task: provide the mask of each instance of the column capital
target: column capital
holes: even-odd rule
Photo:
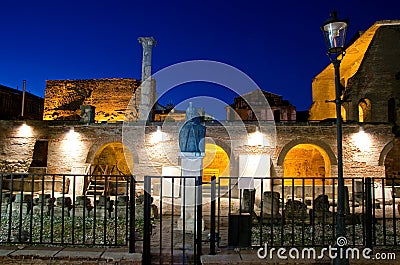
[[[157,43],[154,37],[139,37],[138,39],[139,43],[141,43],[143,47],[146,47],[150,46],[151,47],[156,46],[156,42]]]

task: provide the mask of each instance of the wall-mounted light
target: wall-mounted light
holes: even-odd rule
[[[68,128],[70,129],[63,129],[66,131],[64,140],[62,146],[63,150],[71,156],[73,156],[78,152],[81,147],[82,143],[80,139],[80,134],[77,132],[76,132],[74,127],[72,126]]]
[[[372,145],[372,141],[369,134],[365,132],[363,127],[361,125],[359,128],[359,132],[356,133],[352,135],[352,139],[356,147],[360,149],[363,153],[364,152],[370,151]]]
[[[18,135],[21,137],[31,137],[32,135],[32,127],[28,125],[27,125],[26,121],[23,121],[22,125],[18,128]]]
[[[267,145],[267,141],[265,136],[260,130],[259,126],[256,126],[255,130],[254,132],[249,134],[248,137],[248,145],[251,146],[265,146]]]
[[[75,132],[75,130],[73,126],[72,125],[69,129],[69,130],[66,135],[66,139],[70,141],[73,141],[78,140],[79,136],[79,133]]]
[[[162,132],[162,128],[161,126],[157,126],[157,127],[156,131],[152,133],[150,137],[150,141],[152,144],[156,144],[162,142],[164,133]]]

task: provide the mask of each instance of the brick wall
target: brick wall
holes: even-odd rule
[[[2,120],[0,123],[0,172],[27,172],[32,161],[34,147],[36,140],[43,139],[47,139],[47,131],[46,126],[43,122],[37,121],[27,121],[25,126],[22,121],[6,121]]]
[[[80,166],[93,162],[97,152],[106,145],[110,143],[121,142],[130,149],[134,162],[134,173],[139,177],[146,175],[160,175],[162,166],[178,165],[179,148],[178,143],[178,134],[181,123],[164,124],[162,142],[154,141],[153,136],[156,132],[156,125],[144,126],[138,123],[133,123],[126,127],[121,124],[59,125],[49,122],[44,122],[27,123],[33,128],[29,136],[22,136],[20,130],[22,122],[0,121],[0,130],[4,133],[0,134],[0,171],[15,172],[26,172],[32,160],[33,149],[36,139],[47,139],[49,143],[47,172],[52,173],[69,173],[73,167]],[[303,125],[299,124],[287,125],[279,125],[275,127],[262,126],[261,131],[270,131],[271,135],[265,140],[272,146],[248,146],[247,133],[239,123],[230,123],[224,127],[217,125],[207,125],[207,136],[206,141],[221,146],[230,157],[231,162],[230,169],[231,175],[238,175],[238,157],[242,154],[270,154],[273,165],[273,174],[279,177],[283,176],[283,163],[285,156],[290,149],[298,144],[307,143],[319,146],[326,152],[330,162],[331,175],[335,176],[337,171],[336,160],[336,128],[335,124],[319,125]],[[389,125],[381,124],[367,125],[363,127],[365,133],[360,136],[358,124],[345,124],[343,131],[343,153],[344,171],[346,176],[364,176],[385,177],[385,168],[383,162],[386,155],[385,146],[392,144],[394,138]],[[251,133],[255,131],[255,125],[249,123],[246,130]],[[71,134],[71,127],[75,128]]]
[[[365,55],[363,62],[355,75],[348,81],[348,88],[351,92],[350,97],[350,102],[348,105],[348,119],[353,120],[358,120],[358,104],[361,99],[365,98],[371,100],[371,121],[376,122],[388,122],[388,103],[391,98],[400,99],[400,80],[396,80],[396,74],[400,68],[400,25],[393,26],[381,26],[377,31]],[[400,117],[397,117],[397,123],[400,124]],[[396,110],[400,109],[400,106],[396,106]]]
[[[46,80],[46,87],[43,120],[80,120],[80,105],[90,105],[95,107],[95,120],[99,122],[104,121],[114,122],[117,121],[123,121],[125,117],[124,114],[131,99],[138,105],[140,101],[140,96],[139,81],[131,78],[112,78],[108,79],[67,80]],[[130,115],[136,117],[137,113],[127,113]]]

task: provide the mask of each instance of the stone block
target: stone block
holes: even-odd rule
[[[70,215],[70,211],[69,209],[65,207],[63,208],[58,206],[54,206],[52,209],[53,212],[51,213],[56,217],[62,217],[64,214],[64,217],[69,217]]]
[[[118,197],[117,195],[116,205],[120,206],[124,206],[129,204],[129,196],[127,195],[119,195]]]
[[[129,217],[129,208],[128,206],[128,210],[127,212],[126,207],[116,207],[112,213],[111,216],[113,218],[117,217],[118,218],[122,217],[127,218]],[[138,217],[136,216],[135,216],[136,218]]]
[[[241,212],[246,213],[251,213],[254,211],[255,197],[256,190],[255,189],[251,190],[247,189],[243,189],[242,195],[241,206]]]
[[[279,214],[280,198],[280,193],[277,192],[267,191],[263,193],[263,206],[262,210],[264,215],[274,216]]]
[[[80,206],[76,206],[75,209],[74,208],[71,212],[71,216],[72,215],[72,211],[74,211],[75,215],[75,216],[80,217],[93,217],[94,213],[93,214],[93,210],[92,208],[88,209],[83,208],[85,207]]]
[[[21,204],[21,203],[14,202],[10,204],[9,203],[7,213],[9,213],[9,211],[12,211],[12,214],[15,215],[19,215],[21,212],[22,209],[22,214],[24,215],[28,213],[29,213],[31,204],[27,203],[22,203],[22,207]]]
[[[102,218],[106,216],[107,217],[111,217],[111,213],[108,208],[100,206],[96,206],[92,211],[95,216],[98,217]]]
[[[296,224],[307,223],[308,220],[309,222],[309,216],[307,212],[307,207],[303,202],[296,200],[291,200],[291,199],[286,202],[284,212],[285,221],[288,223],[298,223]]]

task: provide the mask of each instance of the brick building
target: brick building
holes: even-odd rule
[[[257,120],[273,120],[277,122],[284,121],[296,121],[296,107],[290,104],[289,100],[284,100],[282,96],[262,90],[260,91],[253,91],[235,98],[233,104],[226,108],[227,112],[227,120],[242,120],[246,121]],[[269,106],[266,106],[265,102],[259,100],[264,97],[267,101]]]
[[[17,90],[6,86],[0,85],[0,110],[1,108],[0,116],[0,120],[13,120],[22,118],[27,119],[32,119],[41,120],[43,115],[43,109],[44,99],[28,92],[25,92],[25,96],[23,91]],[[22,104],[23,98],[24,96],[24,114],[21,118],[22,112]]]
[[[340,69],[341,83],[345,90],[345,99],[348,101],[342,105],[342,115],[344,120],[362,122],[388,122],[400,126],[400,20],[395,21],[381,21],[377,22],[364,32],[346,48],[346,54],[342,60]],[[334,72],[333,64],[330,64],[312,80],[312,94],[313,102],[310,111],[310,120],[316,121],[331,118],[335,118],[335,104],[325,102],[335,98]]]

